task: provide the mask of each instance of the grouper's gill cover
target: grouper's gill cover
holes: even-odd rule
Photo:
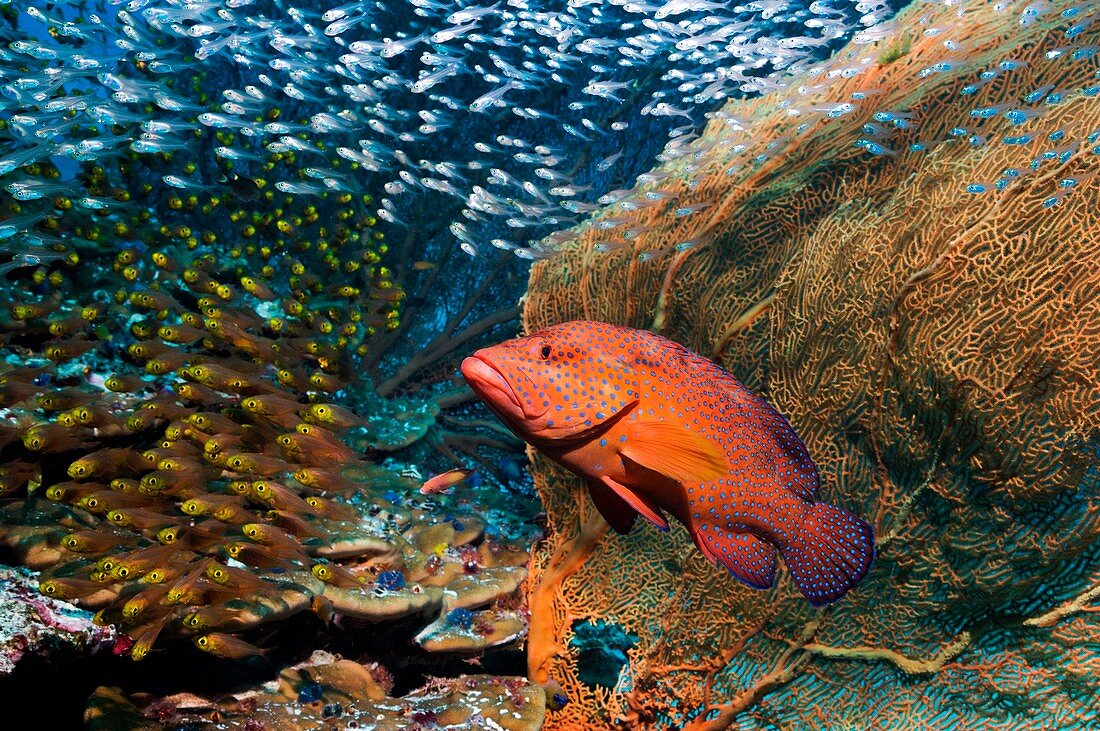
[[[638,514],[667,530],[666,512],[685,525],[697,547],[711,562],[722,564],[738,579],[759,590],[773,586],[777,551],[802,593],[816,606],[837,600],[868,573],[875,551],[872,527],[852,512],[817,501],[818,475],[806,449],[787,421],[771,406],[714,363],[669,340],[649,332],[597,322],[572,321],[478,351],[462,363],[462,373],[473,389],[514,433],[587,481],[595,505],[616,531],[627,532]]]
[[[550,440],[583,438],[585,433],[621,416],[638,402],[636,373],[628,353],[615,353],[596,337],[590,343],[584,336],[564,331],[544,338],[539,334],[509,341],[478,352],[463,364],[463,373],[479,385],[474,387],[491,408],[521,437]],[[493,396],[485,397],[481,389],[487,390]]]

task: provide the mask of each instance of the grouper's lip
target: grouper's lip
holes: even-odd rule
[[[474,391],[489,405],[514,411],[516,416],[522,419],[532,419],[540,417],[546,409],[538,409],[522,403],[509,382],[497,368],[487,359],[476,353],[464,359],[460,367],[461,373]]]

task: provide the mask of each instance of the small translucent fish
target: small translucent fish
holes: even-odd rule
[[[523,84],[517,80],[509,79],[503,85],[484,94],[470,103],[469,107],[470,111],[479,112],[484,112],[490,107],[494,105],[503,105],[503,96],[510,91],[523,88]]]
[[[266,654],[264,650],[233,635],[216,632],[198,636],[193,639],[193,644],[201,650],[208,653],[224,659],[239,660],[251,657],[262,656]]]
[[[880,156],[893,156],[897,154],[895,151],[871,140],[863,139],[858,139],[855,144],[856,147],[861,147],[873,155]]]
[[[608,170],[618,162],[624,154],[620,151],[609,156],[601,160],[597,163],[597,170],[604,172]]]
[[[1010,109],[1004,112],[1004,116],[1011,123],[1018,126],[1043,116],[1044,113],[1042,109]]]
[[[659,249],[642,252],[637,257],[638,261],[645,263],[651,262],[661,258],[670,253],[672,247]]]
[[[355,573],[335,563],[316,563],[311,568],[311,572],[324,583],[345,588],[361,588],[366,582],[366,577]]]
[[[1042,207],[1048,209],[1058,206],[1067,195],[1071,192],[1072,188],[1063,188],[1053,195],[1048,197],[1042,201]]]
[[[709,242],[709,236],[701,236],[679,242],[672,247],[674,251],[679,252],[687,251],[703,245]]]
[[[692,204],[689,204],[679,207],[675,211],[675,215],[679,217],[686,216],[692,214],[710,207],[713,205],[713,201],[706,201]]]

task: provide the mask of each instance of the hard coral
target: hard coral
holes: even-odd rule
[[[716,359],[775,404],[803,437],[822,474],[822,498],[869,516],[879,537],[878,560],[867,580],[829,611],[811,612],[786,581],[766,596],[746,589],[705,563],[679,528],[666,535],[642,526],[626,537],[611,536],[572,475],[536,458],[536,482],[548,515],[549,539],[536,550],[528,585],[531,611],[529,673],[537,682],[562,684],[572,702],[548,721],[551,728],[641,727],[715,729],[750,723],[803,728],[866,726],[1021,728],[1095,724],[1095,706],[1074,684],[1098,656],[1070,639],[1095,632],[1100,516],[1095,505],[1098,458],[1100,227],[1095,206],[1100,132],[1092,54],[1097,30],[1073,22],[1068,3],[1056,3],[1041,22],[1026,23],[1000,6],[914,7],[899,14],[896,26],[941,31],[909,35],[910,44],[849,46],[813,74],[766,98],[728,103],[702,136],[633,193],[660,188],[677,201],[640,210],[633,227],[644,230],[625,250],[592,249],[605,235],[600,212],[562,255],[534,265],[524,318],[528,331],[570,319],[597,319],[654,329]],[[639,637],[612,686],[585,684],[573,635],[582,619]],[[966,44],[961,64],[938,32]],[[1008,111],[1036,110],[1021,127]]]
[[[190,724],[202,726],[217,722],[250,729],[314,729],[324,726],[327,719],[338,718],[341,728],[369,728],[381,731],[405,729],[484,728],[529,731],[541,728],[546,711],[543,690],[525,679],[484,675],[437,680],[400,698],[389,697],[389,689],[377,683],[370,667],[319,652],[307,662],[283,671],[274,687],[266,686],[223,700],[208,700],[192,697],[156,701],[141,708],[116,689],[100,687],[91,698],[84,718],[88,729],[132,730],[165,728],[156,715],[164,716],[163,708],[177,702],[169,720],[172,728]]]

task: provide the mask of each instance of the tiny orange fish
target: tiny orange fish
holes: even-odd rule
[[[420,488],[420,494],[438,494],[462,482],[475,471],[471,469],[453,469],[434,476],[425,481]]]
[[[311,467],[303,467],[293,473],[294,478],[302,485],[315,489],[330,492],[347,492],[355,489],[359,486],[355,481],[345,477],[339,473],[321,468]]]

